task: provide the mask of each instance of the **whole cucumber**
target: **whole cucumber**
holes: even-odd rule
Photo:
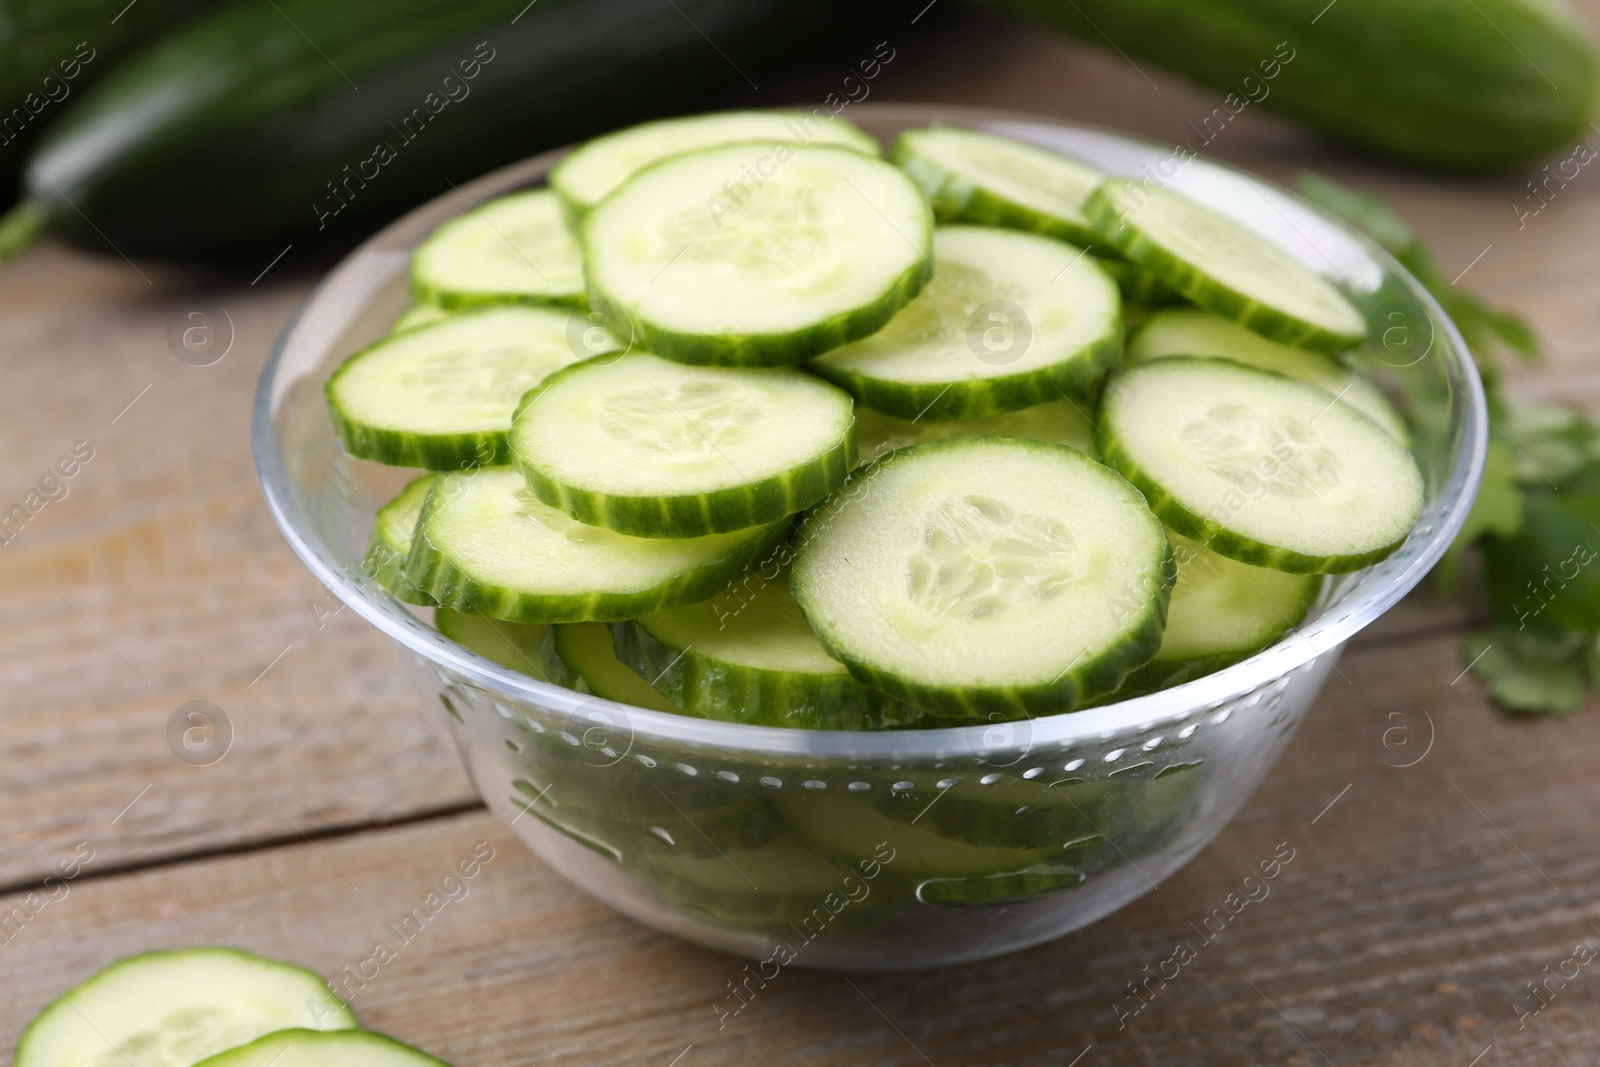
[[[1148,59],[1233,96],[1223,115],[1197,117],[1196,126],[1205,137],[1248,101],[1292,117],[1354,145],[1409,162],[1447,169],[1482,170],[1508,166],[1559,148],[1572,148],[1590,116],[1596,88],[1596,56],[1587,26],[1563,0],[1247,0],[983,0],[988,6],[1036,19],[1129,55]]]
[[[219,0],[39,0],[0,0],[0,190],[6,189],[22,169],[27,150],[51,122],[63,112],[66,101],[111,68],[118,57],[200,9],[219,6]]]
[[[784,61],[829,55],[847,62],[880,62],[876,46],[891,15],[904,27],[906,0],[867,6],[840,0],[342,0],[244,0],[135,55],[81,98],[39,145],[25,175],[27,201],[0,236],[0,245],[14,245],[40,224],[84,248],[160,258],[223,260],[276,254],[291,244],[348,243],[418,202],[501,164],[624,124],[701,103],[719,91],[756,85]]]

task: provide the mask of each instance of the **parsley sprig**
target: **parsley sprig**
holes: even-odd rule
[[[1577,409],[1516,400],[1503,391],[1501,365],[1506,357],[1536,362],[1543,355],[1537,335],[1520,316],[1492,309],[1450,284],[1412,229],[1382,201],[1308,173],[1299,182],[1301,195],[1366,232],[1412,272],[1436,298],[1465,338],[1485,383],[1492,426],[1483,483],[1464,528],[1434,575],[1441,594],[1473,597],[1487,603],[1490,625],[1464,639],[1461,654],[1501,708],[1516,714],[1567,714],[1583,708],[1589,684],[1600,685],[1600,428]],[[1408,412],[1416,421],[1442,417],[1442,412]],[[1464,569],[1462,558],[1473,551],[1481,565]]]

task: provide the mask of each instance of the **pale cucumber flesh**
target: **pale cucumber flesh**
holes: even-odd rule
[[[1082,204],[1105,178],[1104,173],[1086,164],[1033,145],[989,133],[952,127],[937,127],[904,132],[890,156],[927,190],[942,220],[1027,229],[1081,243],[1095,239],[1093,230],[1082,211]]]
[[[1376,423],[1312,385],[1225,359],[1176,357],[1137,363],[1111,379],[1102,398],[1098,424],[1107,437],[1107,460],[1144,492],[1158,515],[1173,529],[1241,562],[1304,573],[1350,571],[1385,557],[1403,541],[1420,514],[1423,496],[1422,478],[1409,452]]]
[[[35,1018],[18,1041],[15,1067],[115,1067],[132,1061],[143,1067],[183,1067],[271,1032],[294,1027],[334,1030],[356,1027],[355,1014],[331,993],[326,982],[310,970],[227,947],[149,952],[118,961],[62,995]]]
[[[878,333],[815,359],[813,369],[851,391],[862,406],[909,420],[962,418],[997,414],[1056,400],[1088,387],[1118,358],[1122,334],[1120,295],[1115,284],[1083,250],[1053,239],[999,228],[949,225],[934,232],[934,275],[924,290]]]
[[[413,254],[411,279],[415,299],[445,308],[516,302],[582,304],[584,289],[581,249],[556,195],[546,189],[509,195],[474,207],[437,229]]]
[[[1200,305],[1273,340],[1335,354],[1360,344],[1368,331],[1364,316],[1334,285],[1255,232],[1192,199],[1150,181],[1121,178],[1108,180],[1086,201],[1085,212],[1099,233],[1127,258]]]
[[[347,451],[361,457],[397,465],[449,470],[507,462],[505,438],[516,406],[525,391],[551,373],[591,354],[583,346],[589,325],[578,315],[562,310],[529,307],[499,307],[452,315],[434,324],[398,333],[348,358],[328,382],[326,392],[334,422]]]
[[[1308,382],[1369,416],[1402,442],[1409,438],[1404,421],[1376,384],[1359,372],[1328,356],[1276,343],[1209,312],[1194,308],[1173,309],[1158,311],[1145,320],[1128,340],[1126,361],[1130,363],[1168,356],[1210,356],[1227,358]]]
[[[691,366],[639,352],[617,359],[603,357],[555,375],[525,398],[514,418],[510,452],[535,496],[586,523],[642,536],[680,537],[745,528],[779,519],[810,506],[842,482],[853,461],[853,404],[844,391],[793,369]]]
[[[917,187],[898,168],[859,153],[832,147],[789,148],[750,141],[670,158],[640,174],[586,216],[581,230],[592,304],[643,350],[686,362],[753,365],[792,364],[874,331],[919,290],[930,272],[931,211]],[[761,170],[760,185],[730,192],[723,187],[750,167]]]
[[[639,125],[586,142],[553,170],[551,186],[577,214],[588,210],[648,165],[671,156],[728,143],[753,141],[832,145],[874,155],[878,153],[876,141],[848,121],[814,112],[774,111],[727,112],[658,121]],[[729,178],[745,178],[737,172]]]
[[[448,607],[523,622],[557,622],[622,618],[707,597],[784,532],[779,526],[679,539],[644,539],[581,524],[532,497],[517,470],[490,467],[469,474],[445,475],[436,484],[418,524],[406,577]]]
[[[652,687],[649,681],[618,660],[613,645],[611,631],[602,623],[585,622],[561,625],[555,628],[555,652],[579,684],[580,690],[620,703],[660,711],[689,714],[685,709],[674,704]]]
[[[1168,543],[1160,525],[1131,486],[1073,448],[1030,441],[981,437],[951,439],[896,452],[869,468],[853,495],[836,508],[822,507],[801,527],[791,586],[824,645],[860,679],[941,715],[982,717],[990,712],[1065,710],[1120,683],[1125,673],[1155,653],[1168,593]]]

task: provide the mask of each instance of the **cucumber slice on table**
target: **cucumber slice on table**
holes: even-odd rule
[[[870,462],[893,450],[952,437],[980,435],[1026,438],[1068,445],[1093,457],[1098,455],[1095,428],[1090,417],[1094,405],[1087,398],[1075,397],[1056,400],[1000,415],[948,420],[907,420],[858,407],[856,432],[858,463]]]
[[[1099,420],[1108,463],[1139,488],[1168,527],[1240,562],[1299,573],[1342,573],[1379,561],[1398,548],[1418,520],[1423,500],[1423,482],[1411,454],[1376,422],[1312,385],[1229,360],[1179,357],[1140,362],[1114,375],[1102,395]]]
[[[694,538],[648,540],[582,524],[531,496],[520,473],[509,468],[488,468],[439,476],[418,522],[407,567],[407,579],[448,608],[519,622],[560,622],[622,619],[712,597],[751,562],[763,558],[790,530],[787,522]]]
[[[405,567],[417,522],[435,477],[429,474],[413,480],[393,499],[381,507],[377,512],[363,569],[395,597],[404,602],[419,605],[429,605],[436,603],[431,596],[412,585],[405,577]]]
[[[1132,673],[1122,687],[1125,695],[1156,691],[1198,678],[1248,657],[1269,646],[1304,620],[1322,585],[1320,577],[1256,567],[1227,558],[1188,538],[1172,533],[1177,572],[1160,649],[1151,661]]]
[[[1234,360],[1301,380],[1319,387],[1372,418],[1402,442],[1409,440],[1407,425],[1376,384],[1366,376],[1328,356],[1279,344],[1205,310],[1190,308],[1172,308],[1155,313],[1138,327],[1127,344],[1126,362],[1132,363],[1167,356],[1215,356]]]
[[[1098,246],[1109,249],[1082,212],[1083,203],[1107,177],[1098,169],[1050,150],[1002,136],[954,127],[931,127],[903,132],[891,150],[890,159],[908,172],[926,192],[940,221],[963,222],[1030,231],[1063,239],[1079,246]]]
[[[450,317],[451,312],[437,305],[429,303],[417,303],[407,308],[396,318],[389,331],[390,337],[421,326],[432,325]]]
[[[1123,330],[1118,288],[1092,259],[1073,246],[1047,237],[988,227],[939,227],[934,237],[935,274],[924,291],[878,333],[814,360],[811,368],[850,391],[863,406],[906,419],[947,419],[992,415],[1041,404],[1090,387],[1120,356]]]
[[[231,948],[207,947],[137,954],[110,965],[52,1002],[27,1027],[16,1045],[14,1067],[101,1067],[133,1061],[143,1067],[185,1067],[214,1054],[249,1042],[266,1033],[296,1027],[344,1031],[359,1025],[350,1007],[333,995],[323,978],[303,968]]]
[[[336,430],[350,455],[394,465],[448,470],[509,463],[506,435],[521,395],[553,371],[593,354],[582,344],[591,326],[577,314],[545,308],[503,306],[454,315],[439,323],[391,336],[349,357],[328,381],[325,390]]]
[[[551,627],[544,624],[519,624],[480,615],[462,613],[440,606],[435,612],[434,624],[441,634],[494,662],[544,681],[565,684],[569,681],[568,672],[556,659],[552,645]]]
[[[583,255],[560,200],[550,190],[537,190],[499,197],[441,225],[412,253],[411,286],[415,299],[449,309],[488,304],[528,302],[580,305],[584,304]]]
[[[584,217],[582,235],[591,305],[638,348],[684,362],[735,365],[793,364],[878,330],[921,288],[931,272],[932,213],[919,188],[899,169],[859,152],[824,146],[793,147],[765,142],[744,142],[672,157],[642,171]],[[750,173],[760,177],[737,186]]]
[[[240,1047],[207,1058],[194,1067],[450,1067],[445,1062],[385,1035],[366,1030],[320,1031],[305,1029],[287,1029],[266,1035]]]
[[[797,536],[798,551],[791,578],[792,591],[827,649],[864,682],[938,715],[977,718],[1070,710],[1118,686],[1129,671],[1149,659],[1158,648],[1171,578],[1169,540],[1137,491],[1112,472],[1071,447],[1019,439],[966,436],[897,451],[867,468],[849,489],[811,512]]]
[[[876,156],[880,146],[868,135],[846,120],[798,111],[735,111],[664,120],[637,125],[590,141],[577,148],[551,172],[550,186],[574,213],[581,215],[648,165],[669,156],[735,142],[752,141],[775,143],[833,145]],[[729,181],[754,185],[756,179],[746,174],[728,174]]]
[[[787,571],[774,567],[771,580],[757,575],[712,600],[652,614],[633,621],[613,624],[618,659],[654,681],[653,685],[673,701],[708,718],[765,725],[838,730],[873,729],[917,720],[922,713],[858,682],[822,646],[789,591]]]
[[[510,439],[513,459],[535,497],[585,523],[642,537],[686,537],[745,528],[778,520],[816,503],[844,481],[855,460],[853,403],[847,393],[798,370],[688,366],[642,352],[622,357],[600,357],[556,373],[528,393],[515,414]]]
[[[1118,178],[1103,183],[1085,203],[1085,213],[1100,235],[1126,258],[1200,305],[1269,338],[1285,344],[1336,354],[1361,343],[1368,329],[1364,317],[1339,290],[1254,231],[1176,192],[1143,181]]]
[[[619,660],[614,649],[611,631],[604,624],[586,622],[561,625],[553,628],[555,653],[573,677],[576,689],[620,703],[660,711],[688,713],[655,689],[648,680]]]

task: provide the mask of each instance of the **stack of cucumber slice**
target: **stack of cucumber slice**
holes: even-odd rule
[[[1328,575],[1363,568],[1396,550],[1419,518],[1424,492],[1404,423],[1376,384],[1340,357],[1367,336],[1365,315],[1335,286],[1240,224],[1153,182],[1112,177],[1050,151],[985,132],[943,126],[904,132],[885,161],[872,139],[844,121],[783,112],[737,112],[652,123],[580,146],[551,175],[551,186],[483,204],[434,232],[412,259],[413,306],[385,339],[350,357],[326,384],[335,427],[352,456],[428,471],[378,512],[367,563],[372,577],[405,603],[436,606],[440,631],[500,663],[584,692],[655,709],[742,723],[856,730],[957,724],[1064,712],[1185,682],[1256,653],[1304,621]]]
[[[332,993],[329,983],[305,968],[231,948],[204,947],[138,954],[113,963],[54,1000],[26,1027],[15,1049],[14,1067],[98,1067],[115,1063],[157,1067],[325,1067],[449,1067],[444,1062],[382,1034],[361,1029],[351,1008]]]

